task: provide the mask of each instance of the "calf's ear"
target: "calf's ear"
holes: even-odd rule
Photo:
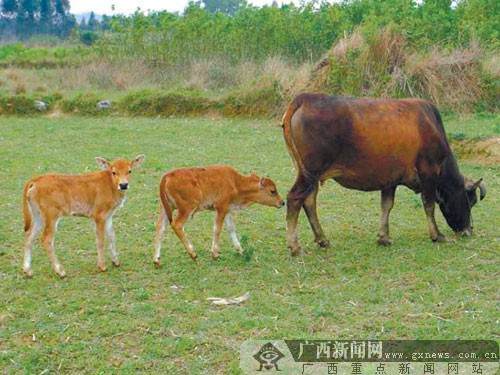
[[[263,178],[260,178],[259,183],[259,187],[260,189],[264,189],[266,187],[265,182]]]
[[[141,166],[145,157],[145,155],[138,155],[135,159],[131,161],[131,167],[132,169]]]
[[[106,160],[105,159],[100,157],[96,157],[95,159],[100,168],[106,170],[106,169],[110,169],[110,163]]]

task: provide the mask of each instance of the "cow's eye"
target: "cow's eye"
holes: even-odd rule
[[[130,170],[129,169],[128,174],[131,174],[132,170]]]
[[[277,192],[277,191],[273,189],[271,190],[270,191],[271,195],[275,196]]]
[[[116,175],[116,171],[112,171],[112,174],[115,175]]]

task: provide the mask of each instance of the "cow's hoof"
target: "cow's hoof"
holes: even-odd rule
[[[378,237],[377,243],[382,246],[390,246],[392,245],[394,241],[391,239],[387,237],[380,237],[379,239]]]
[[[436,238],[432,238],[432,241],[435,242],[442,243],[447,242],[446,237],[442,234],[440,232]]]
[[[63,269],[62,271],[58,273],[59,277],[62,279],[66,278],[67,275],[65,271]]]
[[[331,246],[330,242],[328,240],[324,239],[322,240],[320,240],[316,241],[317,245],[322,248],[330,248]]]
[[[198,257],[197,254],[189,254],[190,258],[194,261],[196,261]]]
[[[112,262],[115,267],[120,267],[120,263],[121,264],[119,260],[114,261]]]
[[[33,271],[32,269],[24,269],[23,271],[25,276],[29,278],[33,277],[34,272]]]
[[[154,265],[155,269],[159,269],[163,267],[162,266],[159,260],[155,260],[157,261],[154,261]]]
[[[212,258],[215,262],[216,261],[219,259],[219,255],[217,254],[212,254]]]

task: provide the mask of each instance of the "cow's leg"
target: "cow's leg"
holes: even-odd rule
[[[439,230],[436,223],[435,218],[434,212],[435,208],[436,194],[437,176],[433,177],[427,178],[421,178],[422,182],[422,188],[421,197],[427,218],[429,230],[430,237],[434,242],[438,241],[440,242],[445,240],[444,236]]]
[[[183,209],[178,209],[178,214],[173,220],[171,224],[174,231],[183,244],[192,260],[196,260],[197,255],[188,237],[183,228],[185,223],[190,215],[190,211]]]
[[[304,202],[303,207],[304,209],[315,237],[315,242],[321,247],[329,247],[330,245],[329,241],[326,238],[323,231],[318,219],[316,207],[316,200],[319,189],[318,187],[319,183],[317,181],[314,186],[314,190],[308,195]]]
[[[159,259],[161,254],[161,242],[163,238],[167,220],[167,216],[162,204],[160,204],[159,213],[156,226],[155,250],[154,255],[154,264],[156,268],[160,268],[161,266]]]
[[[312,184],[314,184],[311,180],[306,178],[303,174],[299,174],[292,188],[287,195],[287,244],[291,251],[291,255],[294,256],[301,254],[303,251],[298,242],[297,227],[298,217],[301,209],[307,197],[313,189],[311,189]]]
[[[216,261],[219,257],[219,236],[222,229],[227,212],[227,209],[223,208],[217,208],[214,222],[213,237],[212,247],[211,249],[212,255],[212,259]]]
[[[25,233],[25,240],[24,255],[23,270],[25,274],[29,277],[33,277],[33,272],[31,268],[31,258],[34,241],[37,235],[43,227],[43,221],[38,211],[32,208],[31,210],[32,218],[31,225]]]
[[[112,217],[109,217],[106,221],[105,225],[106,233],[110,243],[109,244],[109,248],[112,262],[115,267],[119,267],[120,266],[120,262],[118,257],[118,253],[116,249],[116,237],[114,232],[113,227]]]
[[[231,214],[232,213],[228,213],[225,218],[225,225],[227,229],[230,234],[232,241],[232,242],[238,253],[242,254],[243,250],[241,245],[238,239],[237,235],[234,221]]]
[[[96,237],[98,260],[97,266],[99,270],[103,272],[107,271],[107,267],[106,267],[103,248],[104,248],[104,244],[106,225],[106,220],[98,216],[95,220]]]
[[[394,199],[396,188],[397,187],[394,187],[381,191],[381,206],[382,212],[380,220],[380,227],[378,237],[378,244],[385,246],[390,246],[393,242],[389,235],[389,223],[388,223],[390,211],[392,210],[394,203]]]
[[[57,227],[57,223],[59,219],[59,215],[44,215],[44,221],[45,225],[42,234],[42,245],[46,251],[50,261],[56,273],[62,278],[66,277],[66,273],[64,270],[55,253],[54,248],[54,242],[55,234]]]

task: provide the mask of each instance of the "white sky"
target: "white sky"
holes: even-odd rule
[[[74,14],[84,13],[93,11],[97,14],[105,14],[109,15],[114,14],[132,14],[139,6],[142,11],[146,12],[149,10],[159,11],[160,10],[167,10],[171,12],[179,11],[180,12],[184,10],[188,3],[188,0],[70,0],[70,11]],[[271,4],[273,0],[248,0],[248,3],[258,6],[269,5]],[[278,4],[289,3],[293,0],[278,0]],[[112,7],[113,3],[115,7],[115,12],[112,11]],[[294,1],[297,5],[300,2],[296,0]]]

